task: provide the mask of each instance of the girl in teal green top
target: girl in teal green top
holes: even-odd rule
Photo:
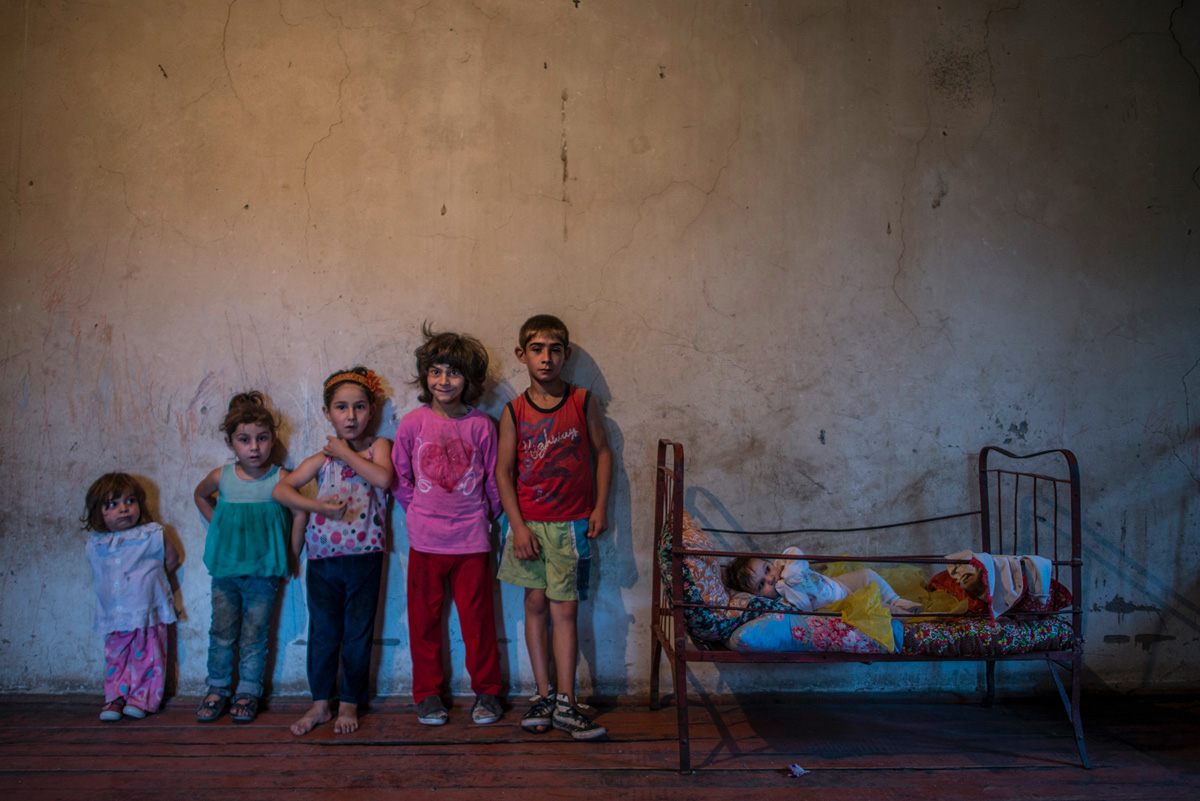
[[[267,660],[269,621],[280,580],[289,573],[288,549],[294,525],[303,531],[305,515],[293,516],[290,510],[271,499],[272,488],[289,472],[273,463],[276,422],[258,391],[235,395],[221,428],[237,461],[211,471],[197,486],[193,497],[209,525],[203,560],[212,577],[212,620],[208,661],[207,692],[196,713],[198,722],[216,721],[232,698],[231,715],[235,723],[250,723],[257,715]],[[235,649],[237,653],[237,682],[234,696]]]

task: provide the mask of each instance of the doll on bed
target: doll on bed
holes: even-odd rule
[[[864,569],[847,572],[833,578],[811,568],[799,548],[789,547],[783,552],[791,557],[772,562],[759,557],[736,557],[727,568],[727,583],[734,588],[756,596],[780,599],[802,611],[814,612],[840,600],[873,583],[879,587],[881,603],[894,615],[914,615],[922,610],[922,604],[901,598],[891,586],[874,570]]]

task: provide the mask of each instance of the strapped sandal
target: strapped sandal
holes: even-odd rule
[[[220,692],[215,689],[210,687],[206,692],[205,698],[201,700],[196,712],[196,721],[203,723],[213,722],[221,716],[229,702],[229,696]],[[218,700],[210,701],[206,700],[208,697],[213,695],[218,696]]]
[[[247,724],[253,722],[257,716],[259,707],[259,697],[246,693],[241,693],[234,697],[233,702],[230,708],[230,714],[235,724]],[[244,714],[237,714],[240,712],[244,712]]]

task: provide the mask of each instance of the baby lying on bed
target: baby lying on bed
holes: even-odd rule
[[[773,562],[757,557],[737,557],[727,567],[727,581],[733,588],[763,597],[780,599],[805,612],[813,612],[841,600],[872,583],[878,586],[882,603],[894,615],[911,615],[921,611],[923,605],[899,597],[895,590],[874,570],[864,569],[847,572],[833,578],[810,568],[808,562],[801,558],[781,559]],[[783,552],[793,557],[802,557],[804,553],[795,547],[789,547]]]

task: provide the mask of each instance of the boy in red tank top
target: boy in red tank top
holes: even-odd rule
[[[537,315],[524,322],[515,353],[530,373],[530,389],[504,407],[499,426],[496,483],[508,523],[498,576],[502,580],[525,588],[525,636],[538,692],[520,724],[528,731],[542,733],[553,727],[581,740],[594,739],[606,731],[581,713],[575,704],[578,602],[586,599],[591,540],[607,528],[607,507],[612,476],[612,454],[606,438],[601,409],[592,393],[566,383],[559,375],[571,352],[567,327],[555,316]],[[551,651],[556,665],[557,694],[550,680]]]

